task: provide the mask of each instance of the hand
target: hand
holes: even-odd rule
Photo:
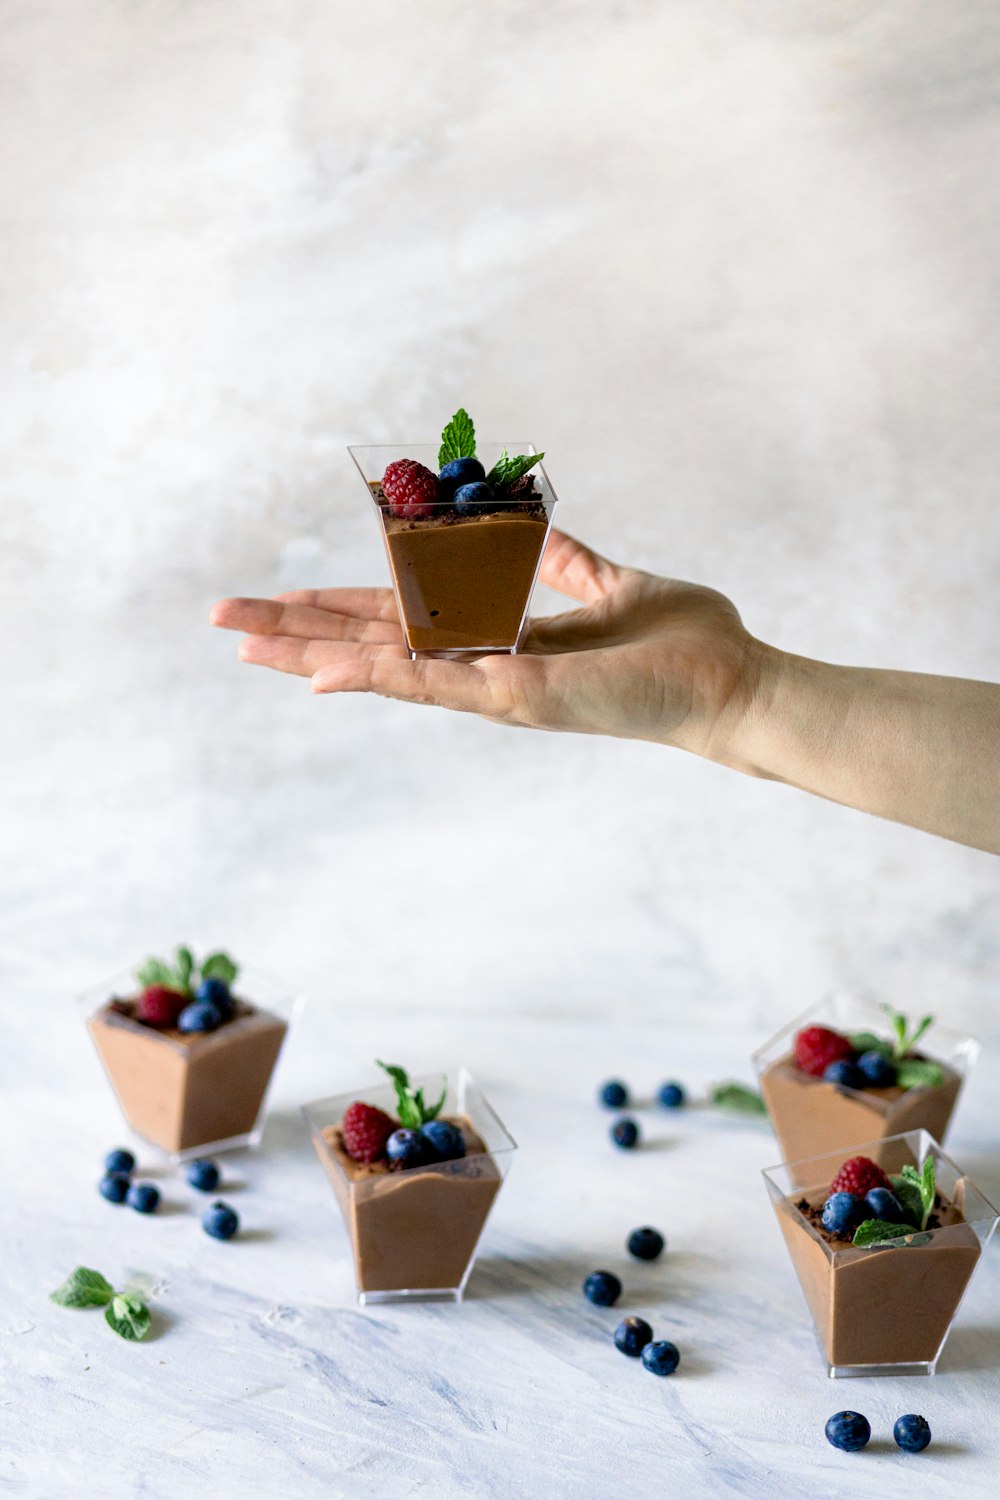
[[[314,693],[368,691],[387,697],[473,712],[500,723],[545,729],[636,738],[670,744],[730,763],[730,742],[758,692],[766,650],[747,633],[732,602],[713,590],[614,565],[563,533],[552,531],[539,574],[545,584],[579,602],[581,608],[531,622],[519,655],[489,655],[467,662],[408,658],[391,589],[339,589],[289,592],[274,599],[226,599],[215,605],[209,618],[216,626],[248,632],[238,651],[243,660],[311,678]]]

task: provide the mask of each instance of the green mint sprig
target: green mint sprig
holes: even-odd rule
[[[511,484],[526,473],[544,458],[544,453],[524,455],[511,457],[504,448],[499,459],[486,476],[486,481],[495,491]]]
[[[872,1218],[864,1221],[857,1227],[851,1244],[859,1248],[868,1248],[916,1233],[915,1226]]]
[[[397,1096],[397,1114],[403,1127],[417,1129],[438,1116],[444,1104],[447,1093],[447,1081],[442,1077],[442,1093],[435,1104],[428,1104],[425,1100],[423,1090],[411,1087],[406,1069],[376,1060],[377,1064],[391,1077]]]
[[[760,1093],[737,1082],[730,1081],[712,1086],[710,1092],[710,1102],[717,1107],[758,1116],[766,1115],[767,1111],[766,1105]]]
[[[864,1220],[855,1231],[852,1243],[859,1248],[865,1248],[906,1236],[925,1233],[935,1201],[935,1165],[933,1156],[928,1156],[920,1170],[909,1164],[903,1167],[901,1173],[890,1178],[894,1192],[906,1214],[906,1223],[895,1223],[875,1218]]]
[[[115,1333],[129,1341],[140,1341],[148,1335],[151,1325],[151,1316],[145,1302],[137,1293],[125,1291],[116,1293],[114,1288],[100,1272],[79,1265],[50,1296],[49,1300],[60,1306],[72,1308],[105,1307],[105,1321]]]
[[[476,454],[476,442],[474,425],[470,415],[461,407],[443,430],[438,459],[439,469],[455,459],[466,457],[474,458]]]
[[[239,971],[237,965],[226,953],[219,951],[210,954],[198,965],[191,950],[185,946],[179,946],[175,952],[173,963],[154,957],[147,958],[134,972],[141,986],[160,985],[182,994],[193,996],[201,979],[218,978],[229,986],[234,982]]]
[[[893,1063],[897,1073],[896,1081],[898,1086],[904,1089],[920,1087],[939,1087],[944,1081],[944,1071],[938,1063],[912,1056],[917,1045],[936,1019],[931,1015],[924,1016],[911,1029],[908,1016],[885,1004],[883,1008],[889,1016],[893,1039],[889,1041],[867,1030],[852,1035],[851,1042],[858,1052],[876,1051]]]

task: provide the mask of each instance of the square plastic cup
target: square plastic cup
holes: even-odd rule
[[[317,1155],[331,1185],[351,1242],[358,1302],[362,1305],[414,1300],[460,1302],[473,1266],[482,1232],[511,1163],[517,1145],[468,1072],[461,1069],[454,1090],[450,1086],[440,1117],[453,1119],[474,1132],[483,1146],[460,1159],[395,1172],[361,1167],[355,1172],[348,1170],[347,1159],[337,1145],[336,1131],[349,1104],[360,1099],[394,1116],[397,1100],[392,1085],[366,1088],[306,1104],[303,1109]],[[439,1074],[412,1080],[430,1099],[441,1090]]]
[[[995,1208],[925,1131],[913,1131],[797,1162],[769,1168],[762,1174],[813,1321],[822,1357],[830,1376],[933,1374],[959,1306],[998,1220]],[[855,1154],[868,1156],[889,1172],[898,1172],[906,1162],[920,1169],[929,1154],[934,1158],[937,1190],[962,1216],[958,1222],[945,1222],[951,1215],[942,1214],[943,1225],[918,1234],[910,1232],[875,1248],[856,1248],[849,1242],[830,1244],[813,1226],[798,1205],[821,1206],[842,1163]]]
[[[879,1136],[888,1137],[916,1129],[926,1129],[935,1139],[944,1141],[961,1089],[978,1056],[978,1042],[935,1022],[918,1043],[920,1054],[941,1064],[945,1078],[940,1086],[857,1090],[807,1075],[795,1065],[793,1051],[796,1032],[810,1025],[824,1026],[849,1035],[867,1031],[892,1039],[887,1012],[872,1002],[844,995],[832,997],[805,1010],[753,1054],[753,1063],[783,1159],[789,1162],[837,1149],[856,1147]]]
[[[498,501],[479,513],[458,516],[450,501],[429,505],[418,520],[392,517],[378,487],[389,463],[410,457],[437,473],[439,452],[435,445],[354,446],[348,449],[362,477],[382,534],[407,651],[412,660],[421,657],[464,659],[492,653],[516,654],[521,647],[528,621],[528,609],[557,500],[541,464],[533,470],[536,494],[528,500]],[[502,444],[480,444],[479,456],[487,471],[500,458]],[[510,453],[535,453],[534,445],[506,444]]]
[[[86,991],[79,999],[88,1029],[127,1124],[135,1135],[159,1149],[173,1162],[258,1144],[263,1132],[268,1091],[285,1040],[305,1001],[279,980],[255,970],[241,971],[233,995],[248,1008],[213,1032],[182,1036],[176,1031],[161,1032],[113,1009],[113,1001],[134,998],[140,987],[129,969]]]

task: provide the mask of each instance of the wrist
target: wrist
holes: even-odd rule
[[[751,638],[746,649],[746,660],[740,694],[733,696],[720,717],[706,754],[708,758],[744,774],[762,778],[783,780],[781,747],[787,733],[789,712],[803,694],[805,683],[823,664],[798,657]]]

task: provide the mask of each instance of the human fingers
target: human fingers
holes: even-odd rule
[[[284,596],[278,599],[236,598],[220,601],[210,613],[210,622],[222,628],[241,630],[252,635],[277,635],[319,640],[326,639],[368,640],[380,643],[394,643],[402,640],[399,625],[386,620],[367,619],[301,603],[291,602]]]
[[[564,532],[551,530],[538,575],[542,583],[584,604],[594,603],[605,597],[620,580],[620,568]]]
[[[337,660],[337,653],[345,643],[324,639],[308,640],[294,637],[267,635],[248,635],[241,640],[238,650],[239,659],[249,663],[300,676],[310,677],[329,662]],[[396,650],[405,656],[402,645],[394,646],[387,644],[377,649]]]
[[[344,643],[330,649],[329,660],[313,675],[312,690],[318,694],[341,692],[371,692],[385,697],[498,717],[494,685],[476,662],[458,662],[428,658],[411,660],[402,648]]]

